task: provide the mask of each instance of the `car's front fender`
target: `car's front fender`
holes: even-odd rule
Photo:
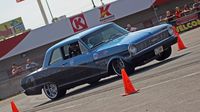
[[[112,68],[111,69],[112,65],[111,66],[112,62],[113,61],[119,59],[121,59],[126,62],[126,61],[125,57],[118,55],[116,56],[114,56],[110,58],[107,64],[107,72],[110,73]]]

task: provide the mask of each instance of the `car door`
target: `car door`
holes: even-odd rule
[[[90,53],[88,51],[80,42],[76,41],[76,42],[71,43],[64,46],[63,47],[63,53],[65,58],[63,62],[63,65],[66,69],[65,75],[67,79],[70,76],[72,76],[74,80],[72,81],[78,82],[83,81],[88,78],[94,77],[100,74],[101,71],[102,70],[95,66],[95,65],[93,61],[93,55]],[[78,47],[78,53],[75,55],[73,55],[69,52],[73,51],[70,49],[73,48],[72,45]],[[72,73],[73,75],[73,76],[71,75]]]
[[[63,64],[64,60],[65,62],[64,57],[60,46],[59,48],[55,49],[52,51],[49,63],[49,65],[46,70],[45,72],[47,76],[46,75],[46,79],[44,79],[44,82],[54,82],[58,84],[58,85],[62,85],[66,83],[69,83],[75,81],[75,77],[74,76],[75,72],[70,73],[70,74],[65,75],[66,73],[66,71],[70,71],[72,69],[70,68],[66,68]]]

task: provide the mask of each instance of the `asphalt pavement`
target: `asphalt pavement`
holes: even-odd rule
[[[140,90],[138,93],[127,96],[122,96],[124,93],[123,83],[121,79],[115,76],[109,77],[105,79],[101,80],[101,82],[95,86],[91,86],[87,84],[80,86],[68,91],[65,97],[60,99],[56,101],[50,101],[44,94],[39,96],[27,96],[23,94],[18,95],[8,99],[0,101],[0,112],[11,112],[10,101],[14,100],[17,106],[21,112],[199,112],[200,108],[200,36],[200,27],[191,31],[181,34],[181,37],[187,47],[188,48],[181,51],[177,51],[177,45],[173,45],[173,52],[171,57],[166,60],[161,62],[155,61],[151,62],[144,66],[138,67],[133,75],[130,76],[130,78],[135,87]]]

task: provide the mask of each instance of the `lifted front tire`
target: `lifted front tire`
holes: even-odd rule
[[[168,56],[169,58],[172,52],[172,48],[170,47],[169,47],[165,49],[163,53],[162,51],[161,55],[160,53],[156,59],[158,61],[162,61],[168,58]]]
[[[114,72],[114,73],[121,77],[122,76],[121,71],[122,68],[124,68],[128,74],[129,75],[133,73],[134,73],[135,69],[135,68],[136,67],[132,66],[121,59],[116,59],[112,61],[111,66],[112,64],[112,68]]]

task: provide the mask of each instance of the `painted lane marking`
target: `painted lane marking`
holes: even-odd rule
[[[196,72],[180,77],[165,81],[151,85],[141,88],[140,90],[148,89],[154,87],[164,84],[174,81],[182,79],[193,76],[200,74],[200,72]],[[82,103],[74,105],[68,106],[59,110],[59,111],[62,110],[73,108],[80,106],[81,106],[87,103],[87,102],[83,103]],[[99,101],[107,99],[106,97],[98,99],[95,101]],[[116,96],[109,96],[109,99],[111,99],[115,97],[118,97]],[[64,105],[60,105],[61,107]],[[127,110],[126,108],[125,112]],[[46,110],[45,108],[44,110]]]
[[[165,81],[155,84],[141,88],[141,90],[147,89],[160,85],[168,83],[174,81],[186,78],[194,76],[200,74],[200,72],[195,72],[184,76],[169,80]],[[131,107],[124,109],[121,111],[119,112],[126,112],[130,110],[135,107],[141,106],[147,104],[147,102],[141,104],[135,105],[132,107]],[[200,100],[196,101],[199,102]]]
[[[160,85],[168,83],[174,81],[182,79],[193,76],[200,74],[200,72],[195,72],[181,77],[180,77],[169,80],[165,81],[155,84],[141,88],[141,90],[142,90],[154,87]]]

